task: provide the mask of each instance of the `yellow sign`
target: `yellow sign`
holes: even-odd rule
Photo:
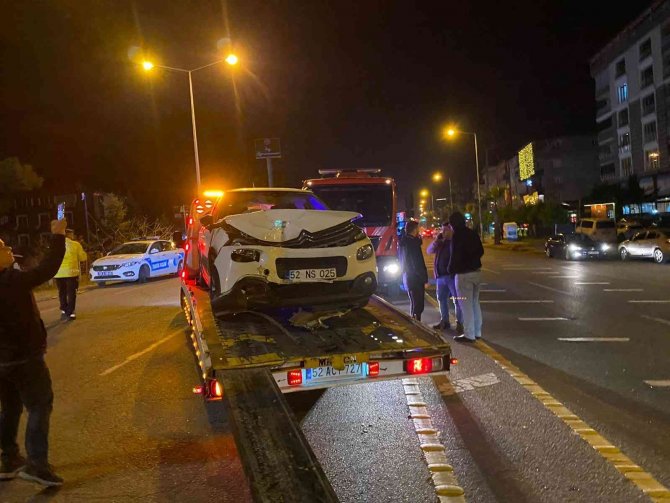
[[[518,152],[519,166],[519,170],[520,180],[525,180],[531,177],[535,174],[534,159],[533,146],[531,142]]]
[[[539,195],[537,191],[531,194],[523,196],[524,204],[527,205],[533,205],[538,204],[539,200]]]

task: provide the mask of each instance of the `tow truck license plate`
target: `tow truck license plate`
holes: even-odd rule
[[[336,268],[326,268],[324,269],[313,269],[291,270],[289,272],[288,277],[289,281],[298,282],[331,281],[337,279]]]
[[[305,377],[306,381],[311,381],[325,379],[342,376],[353,375],[361,375],[363,372],[363,364],[359,363],[345,364],[343,371],[335,369],[331,366],[311,368],[305,369]]]

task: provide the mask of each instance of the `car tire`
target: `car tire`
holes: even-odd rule
[[[146,283],[148,280],[150,276],[150,270],[148,266],[143,264],[140,268],[138,275],[138,282],[141,283]]]
[[[630,258],[630,254],[628,252],[626,248],[622,247],[619,251],[619,254],[622,261],[626,261]]]
[[[653,255],[654,261],[659,264],[663,264],[666,260],[666,258],[662,250],[658,248],[654,250]]]

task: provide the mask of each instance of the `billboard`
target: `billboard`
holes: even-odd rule
[[[257,139],[254,141],[255,147],[256,159],[281,158],[281,153],[280,140],[277,138],[264,138],[262,139]]]
[[[525,180],[531,177],[535,174],[535,168],[533,146],[532,141],[518,152],[519,164],[519,170],[520,180]]]

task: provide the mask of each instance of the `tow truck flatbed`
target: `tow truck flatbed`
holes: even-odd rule
[[[283,393],[379,380],[399,378],[419,374],[442,374],[449,370],[451,356],[450,345],[436,333],[422,325],[381,298],[373,296],[365,308],[353,310],[325,320],[320,328],[312,330],[293,325],[289,320],[294,313],[290,311],[250,312],[216,315],[212,309],[208,291],[196,285],[194,281],[182,280],[181,304],[191,328],[191,337],[205,384],[204,389],[206,395],[212,397],[217,373],[223,371],[264,367],[270,370],[278,387]]]

